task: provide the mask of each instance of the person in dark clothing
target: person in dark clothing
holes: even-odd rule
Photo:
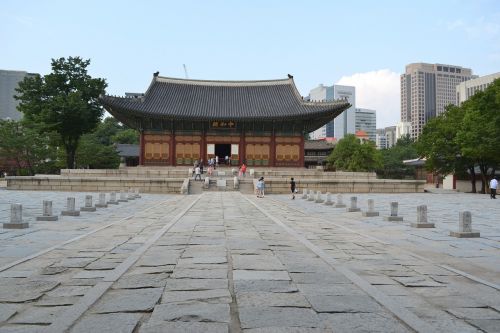
[[[293,177],[292,176],[290,183],[290,187],[292,195],[292,199],[295,199],[296,184]]]

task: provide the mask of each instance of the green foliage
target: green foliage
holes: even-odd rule
[[[76,166],[79,168],[102,169],[114,169],[118,168],[120,161],[119,155],[114,147],[101,144],[95,134],[87,134],[82,136],[76,155]]]
[[[68,169],[74,167],[76,150],[81,136],[92,131],[99,123],[103,110],[98,101],[99,94],[103,94],[107,85],[104,79],[93,78],[86,73],[91,60],[84,60],[78,57],[52,59],[52,72],[44,77],[37,76],[33,78],[26,77],[19,85],[17,98],[20,102],[18,109],[23,113],[26,120],[32,123],[43,124],[41,128],[44,132],[56,132],[62,145],[66,152],[66,161]]]
[[[55,150],[49,145],[50,141],[50,135],[46,134],[41,134],[36,127],[32,126],[28,123],[23,124],[19,122],[7,120],[0,120],[0,157],[6,160],[10,160],[15,162],[19,173],[24,169],[23,173],[33,175],[36,173],[44,172],[51,169],[55,155]]]
[[[415,175],[415,167],[404,165],[402,161],[406,160],[418,158],[418,154],[414,143],[410,136],[408,135],[399,139],[395,145],[388,149],[381,150],[383,164],[383,168],[377,170],[377,175],[382,178],[396,179],[413,178]]]
[[[418,153],[427,159],[426,168],[442,175],[451,173],[460,174],[465,170],[469,171],[473,182],[475,177],[474,170],[475,165],[480,168],[483,186],[481,190],[484,194],[488,180],[498,168],[500,161],[499,149],[500,145],[500,79],[497,79],[482,92],[478,92],[460,106],[449,106],[443,114],[431,120],[426,124],[417,144]],[[473,184],[473,192],[476,189]]]
[[[353,135],[349,134],[339,141],[332,152],[327,159],[327,163],[330,167],[334,167],[336,170],[360,172],[365,171],[373,171],[382,167],[382,159],[379,151],[377,151],[373,143],[371,142],[360,143],[360,140]]]
[[[113,143],[122,144],[139,144],[139,132],[133,129],[123,129],[111,137],[111,139]]]

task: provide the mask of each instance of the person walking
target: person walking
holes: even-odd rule
[[[198,177],[200,181],[202,181],[201,174],[201,170],[199,166],[198,165],[195,169],[195,176],[194,180],[196,180]]]
[[[264,177],[260,177],[257,183],[257,197],[260,198],[264,198],[264,190],[265,186]]]
[[[292,195],[292,200],[296,199],[295,198],[296,184],[293,177],[292,176],[290,183],[290,188]]]
[[[498,183],[497,178],[496,176],[492,178],[490,182],[490,198],[492,199],[496,199],[496,192],[498,187]]]
[[[240,168],[241,173],[244,178],[246,175],[246,168],[247,168],[245,164],[246,163],[243,163]]]
[[[219,158],[217,154],[215,157],[215,166],[218,167],[219,165]]]

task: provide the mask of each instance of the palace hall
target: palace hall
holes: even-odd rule
[[[136,94],[131,97],[100,96],[100,100],[106,110],[122,123],[140,132],[140,141],[139,164],[145,166],[161,166],[192,165],[195,160],[206,160],[216,156],[223,160],[228,156],[232,165],[238,165],[245,163],[250,166],[287,167],[304,167],[304,139],[306,135],[332,120],[351,105],[345,100],[339,100],[328,102],[304,101],[297,89],[290,74],[286,79],[250,81],[219,81],[186,79],[163,77],[156,72],[148,89],[144,94]]]

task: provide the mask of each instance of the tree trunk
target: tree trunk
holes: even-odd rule
[[[471,193],[477,193],[476,184],[476,176],[474,168],[474,166],[472,166],[468,168],[470,172],[471,182],[472,188]]]
[[[480,193],[484,194],[486,193],[487,177],[487,166],[484,164],[480,163],[479,165],[481,173],[481,181],[482,179],[481,191]]]
[[[67,168],[70,169],[74,169],[75,167],[75,154],[76,150],[74,149],[69,148],[66,150]]]

